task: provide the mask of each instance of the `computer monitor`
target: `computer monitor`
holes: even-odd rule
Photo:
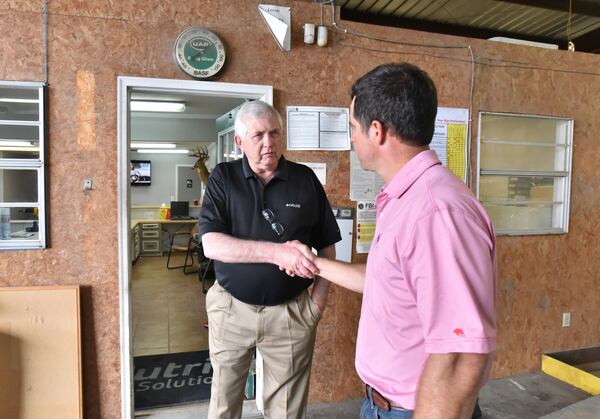
[[[189,218],[189,201],[171,201],[171,219],[184,218]]]
[[[130,160],[130,182],[132,186],[136,186],[140,185],[151,186],[151,161],[147,160]]]

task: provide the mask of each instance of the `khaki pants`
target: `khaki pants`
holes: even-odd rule
[[[257,346],[264,360],[264,386],[263,397],[265,418],[279,419],[288,418],[305,418],[311,365],[316,329],[320,314],[306,291],[296,298],[285,303],[275,306],[259,306],[246,304],[236,299],[216,282],[207,293],[206,301],[209,323],[209,344],[213,375],[208,419],[232,419],[241,417],[245,384],[254,351]]]

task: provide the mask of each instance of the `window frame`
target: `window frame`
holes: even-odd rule
[[[521,229],[501,228],[495,225],[496,236],[507,235],[512,236],[558,234],[567,234],[569,230],[569,220],[572,172],[573,134],[574,121],[572,118],[526,114],[484,111],[480,111],[478,123],[477,150],[476,191],[476,196],[485,207],[487,202],[481,199],[480,195],[481,181],[481,176],[529,176],[550,177],[563,180],[562,191],[563,199],[562,203],[563,209],[559,219],[562,227],[550,228],[533,228]],[[565,145],[555,143],[552,147],[563,146],[565,155],[565,170],[540,170],[486,169],[481,167],[481,160],[482,150],[485,146],[485,139],[482,139],[482,120],[487,115],[493,115],[505,117],[547,119],[559,121],[566,123]],[[519,145],[549,147],[547,144],[542,144],[523,142]],[[496,141],[495,144],[501,143],[518,145],[518,141]],[[552,205],[560,202],[553,199]],[[553,214],[552,219],[558,216]]]
[[[0,169],[9,170],[35,170],[37,174],[37,202],[8,202],[0,201],[0,208],[38,208],[38,236],[38,240],[0,240],[0,251],[13,250],[46,249],[48,244],[47,229],[46,173],[46,103],[46,84],[42,82],[0,81],[0,88],[9,88],[38,91],[38,121],[4,120],[0,118],[0,125],[21,126],[38,126],[39,152],[37,158],[0,158]]]
[[[235,160],[239,159],[243,157],[243,153],[237,146],[235,142],[235,128],[233,125],[218,132],[217,137],[217,164],[222,162],[226,162]],[[224,148],[228,140],[229,134],[232,134],[231,138],[233,155],[229,154],[226,157],[224,153]]]

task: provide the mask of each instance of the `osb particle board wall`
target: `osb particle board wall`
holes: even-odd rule
[[[275,105],[282,111],[287,104],[347,106],[350,85],[360,75],[379,63],[404,60],[417,64],[429,72],[437,84],[442,106],[469,107],[470,57],[465,49],[453,50],[408,46],[367,40],[332,32],[326,49],[302,44],[302,23],[320,21],[320,7],[312,2],[279,1],[292,9],[292,51],[280,52],[257,12],[258,1],[207,0],[202,2],[181,2],[172,0],[94,1],[57,0],[48,2],[49,110],[48,174],[51,248],[47,250],[0,254],[0,284],[8,286],[63,284],[81,284],[84,393],[86,417],[116,417],[120,415],[117,193],[116,77],[120,75],[184,79],[172,61],[172,45],[180,31],[195,24],[218,32],[228,47],[228,61],[218,81],[273,85]],[[600,263],[596,257],[600,192],[597,135],[599,131],[600,58],[595,55],[546,50],[373,26],[339,22],[343,25],[373,35],[419,44],[472,45],[475,58],[474,122],[479,110],[517,112],[574,117],[575,125],[570,234],[558,236],[502,237],[498,239],[499,272],[498,295],[499,344],[493,375],[500,376],[539,368],[540,352],[595,345],[600,341],[598,296]],[[360,396],[353,364],[355,338],[361,297],[334,287],[325,317],[320,325],[311,392],[311,401],[345,399]],[[0,9],[0,80],[43,80],[42,1],[4,2]],[[327,191],[334,206],[348,206],[348,153],[326,152],[288,152],[291,160],[327,162],[328,172]],[[572,328],[560,329],[560,312],[572,311]],[[80,188],[84,178],[94,178],[95,191],[85,194]],[[331,19],[327,8],[324,19]]]

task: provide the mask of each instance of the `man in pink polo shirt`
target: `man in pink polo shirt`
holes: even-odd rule
[[[483,208],[464,183],[443,166],[429,144],[432,138],[437,107],[437,96],[434,84],[427,74],[413,65],[403,63],[378,66],[357,80],[352,89],[350,120],[354,147],[363,169],[376,171],[387,184],[377,196],[377,226],[366,265],[347,264],[320,258],[314,258],[320,276],[345,287],[364,294],[356,348],[356,370],[365,384],[366,397],[360,412],[360,418],[472,418],[478,392],[488,376],[495,347],[496,326],[495,305],[495,241],[493,227]],[[307,247],[298,246],[309,256]]]

